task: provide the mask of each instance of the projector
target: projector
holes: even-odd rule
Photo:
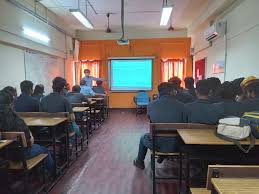
[[[117,41],[117,44],[120,45],[129,45],[129,40],[127,39],[121,39]]]

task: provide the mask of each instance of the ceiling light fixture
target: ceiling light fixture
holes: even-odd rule
[[[50,39],[49,37],[45,35],[30,29],[31,28],[23,27],[23,33],[27,36],[40,41],[46,43],[47,43],[51,40]]]
[[[161,26],[165,26],[167,25],[171,15],[173,8],[173,6],[168,6],[167,4],[167,0],[164,0],[163,2],[163,6],[161,18],[160,23]]]
[[[83,14],[81,11],[79,5],[80,7],[80,1],[78,0],[78,9],[69,9],[69,10],[74,16],[75,17],[83,24],[86,28],[93,29],[94,27],[90,20],[87,17],[87,5],[88,1],[86,0],[86,14]]]

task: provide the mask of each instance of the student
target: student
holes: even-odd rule
[[[66,97],[71,104],[74,103],[78,103],[87,102],[89,101],[86,96],[84,96],[81,92],[80,94],[81,89],[79,85],[76,85],[72,87],[72,92],[69,92],[66,96]]]
[[[194,80],[193,77],[187,77],[184,79],[186,91],[195,98],[196,96],[194,84]]]
[[[97,86],[94,86],[93,89],[94,92],[100,94],[106,94],[105,90],[102,85],[103,82],[99,80],[97,81],[96,82]]]
[[[177,90],[176,99],[181,102],[184,103],[189,103],[194,101],[194,100],[193,96],[186,92],[185,92],[181,86],[181,81],[178,77],[174,77],[172,78],[171,78],[167,81],[170,83],[175,86],[176,86]]]
[[[259,79],[256,79],[248,82],[244,87],[244,89],[246,100],[245,99],[242,103],[244,110],[244,112],[257,111],[259,111]]]
[[[32,97],[33,89],[33,83],[30,81],[26,80],[22,82],[21,82],[20,86],[21,90],[21,95],[16,99],[15,104],[15,110],[18,112],[38,112],[39,110],[39,104],[38,100],[37,100]]]
[[[233,84],[234,90],[236,96],[235,99],[237,102],[242,102],[240,101],[244,100],[244,95],[243,91],[241,87],[241,84],[245,78],[243,76],[242,78],[238,78],[232,81],[231,83]]]
[[[34,92],[32,96],[40,102],[40,101],[44,96],[44,86],[41,84],[39,84],[35,86]]]
[[[219,89],[221,85],[221,80],[220,82],[219,78],[213,77],[211,77],[207,79],[209,84],[209,99],[211,102],[212,103],[216,103],[221,101],[220,97],[217,96],[216,93],[218,89]]]
[[[72,106],[63,94],[64,91],[67,83],[65,79],[60,77],[57,77],[53,79],[52,84],[53,82],[52,89],[53,87],[53,92],[43,98],[42,99],[40,103],[40,111],[43,112],[55,113],[60,112],[68,112],[70,115],[71,120],[74,121],[74,116],[72,108]]]
[[[228,81],[224,82],[218,90],[216,94],[216,95],[220,97],[222,101],[214,104],[216,107],[218,106],[224,109],[224,114],[221,116],[223,117],[234,116],[241,117],[243,113],[242,105],[240,102],[236,102],[235,97],[236,99],[236,93],[234,85],[230,82],[226,82]]]
[[[25,123],[14,111],[13,106],[14,100],[13,96],[8,93],[4,91],[0,91],[0,128],[1,132],[24,132],[27,141],[28,147],[25,151],[25,155],[27,159],[29,159],[43,153],[47,153],[48,155],[44,162],[45,162],[46,166],[50,173],[53,171],[53,161],[50,153],[47,148],[44,147],[37,144],[34,144],[34,139],[29,129]]]
[[[177,87],[172,87],[170,83],[161,83],[158,87],[159,94],[159,98],[148,105],[148,115],[151,122],[156,123],[179,123],[183,122],[184,104],[180,102],[176,99]],[[137,158],[133,161],[135,166],[141,169],[145,168],[144,160],[148,149],[152,149],[152,141],[151,136],[148,132],[141,137],[139,144],[139,149]],[[175,152],[177,149],[181,141],[179,137],[161,137],[156,139],[156,144],[159,148],[159,151],[164,152]]]
[[[91,76],[90,77],[90,73],[91,73],[89,69],[85,69],[84,71],[85,77],[82,78],[82,80],[85,80],[87,85],[88,86],[92,88],[93,86],[93,81],[104,81],[104,79],[102,78],[98,78]]]
[[[10,86],[6,86],[8,87],[5,87],[2,91],[10,93],[14,98],[15,101],[17,97],[17,92],[16,88]]]
[[[91,87],[87,85],[87,83],[84,79],[80,81],[80,85],[81,89],[80,93],[81,93],[86,96],[95,96],[96,94]]]
[[[185,120],[190,123],[212,124],[217,124],[219,119],[220,119],[223,114],[223,108],[219,107],[216,107],[212,105],[208,95],[209,95],[210,90],[209,85],[209,81],[207,80],[201,80],[197,82],[196,87],[196,92],[197,100],[194,102],[185,104],[185,109],[186,111],[185,116]]]

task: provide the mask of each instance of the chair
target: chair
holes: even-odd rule
[[[24,152],[27,147],[27,144],[24,132],[3,132],[1,133],[3,138],[6,139],[14,140],[15,142],[9,146],[8,151],[6,158],[8,160],[9,164],[8,169],[6,169],[10,172],[14,172],[18,173],[19,172],[23,173],[24,177],[24,193],[28,193],[28,189],[29,181],[28,182],[29,173],[36,167],[40,165],[41,165],[42,169],[43,181],[43,186],[39,190],[43,190],[45,186],[45,166],[43,162],[43,161],[47,156],[47,154],[40,154],[30,159],[26,159]]]
[[[135,98],[133,98],[135,105],[136,103],[136,109],[137,109],[136,113],[138,114],[143,113],[150,101],[150,97],[149,97],[147,92],[145,91],[139,91],[137,95],[133,97]]]
[[[153,194],[156,194],[156,179],[178,179],[179,183],[179,188],[181,188],[182,180],[182,163],[183,157],[181,152],[175,152],[169,153],[157,152],[157,151],[153,149],[151,153],[151,160],[152,174],[153,190]],[[152,136],[152,148],[156,147],[155,141],[157,136],[158,137],[173,137],[178,136],[177,129],[214,129],[217,127],[214,125],[210,125],[191,123],[150,123],[150,132]],[[160,156],[177,159],[179,162],[179,176],[177,177],[165,177],[167,178],[161,177],[156,177],[155,158]]]

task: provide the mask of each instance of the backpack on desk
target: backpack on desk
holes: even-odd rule
[[[230,117],[228,118],[220,119],[217,128],[217,136],[218,136],[223,139],[235,143],[236,146],[245,153],[247,153],[254,147],[255,143],[255,139],[252,133],[251,132],[250,121],[244,118],[234,117]],[[250,144],[248,148],[247,149],[243,147],[240,143],[241,140],[243,140],[247,139],[248,137],[250,140]]]
[[[242,118],[249,120],[250,122],[251,131],[254,137],[259,139],[259,112],[248,112],[244,113],[244,114]]]

